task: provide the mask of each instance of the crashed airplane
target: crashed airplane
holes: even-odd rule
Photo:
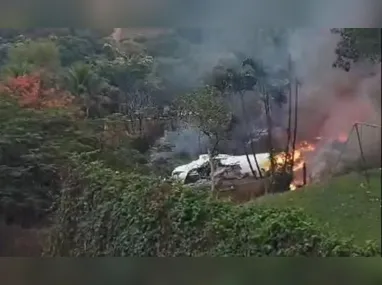
[[[245,155],[235,156],[224,154],[220,154],[214,157],[214,159],[217,163],[217,167],[214,176],[223,176],[227,179],[239,179],[253,175],[248,160],[248,158],[256,174],[259,175],[253,155],[247,156]],[[176,167],[171,174],[173,178],[185,184],[193,183],[199,181],[199,180],[210,179],[210,171],[209,158],[208,154],[199,155],[199,158],[187,164]],[[263,174],[264,174],[266,169],[269,169],[270,162],[269,153],[262,153],[260,154],[256,154],[256,158]]]

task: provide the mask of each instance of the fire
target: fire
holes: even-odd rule
[[[316,149],[316,144],[307,142],[308,141],[303,141],[295,148],[293,168],[294,179],[290,186],[290,190],[292,191],[297,189],[299,185],[303,185],[303,173],[302,169],[303,169],[306,162],[306,156],[310,153],[314,152]],[[340,132],[335,140],[341,143],[345,143],[348,139],[348,134],[344,132]],[[280,165],[284,164],[286,158],[285,154],[280,154],[276,156],[276,162]],[[326,139],[320,136],[315,138],[317,143],[321,141]],[[289,154],[290,159],[293,154]]]
[[[287,155],[285,152],[277,154],[274,158],[276,167],[283,167],[288,160],[291,162],[293,158],[293,175],[294,177],[292,182],[290,185],[290,191],[296,190],[300,186],[304,185],[304,164],[306,167],[306,161],[308,156],[316,150],[316,145],[320,142],[325,142],[331,140],[324,137],[319,136],[315,138],[314,143],[306,141],[303,141],[296,146],[294,153],[291,151]],[[343,143],[347,141],[349,135],[344,132],[340,132],[336,139],[336,141]]]
[[[303,179],[301,171],[304,167],[304,165],[306,162],[306,154],[315,151],[316,148],[314,144],[303,141],[296,148],[294,152],[294,156],[292,152],[287,155],[284,153],[279,154],[275,156],[275,160],[277,165],[280,166],[284,165],[284,164],[287,159],[294,160],[293,167],[294,179],[290,186],[290,190],[295,190],[298,186],[303,184]]]
[[[340,133],[340,134],[337,139],[337,141],[342,142],[340,143],[345,143],[347,141],[348,137],[346,133]]]

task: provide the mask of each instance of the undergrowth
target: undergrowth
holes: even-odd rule
[[[82,120],[74,116],[73,112],[59,109],[39,110],[28,108],[21,108],[16,101],[0,94],[0,220],[10,224],[19,224],[26,228],[47,221],[53,208],[52,204],[60,195],[62,181],[60,171],[68,164],[68,159],[72,153],[92,152],[91,160],[101,159],[108,166],[118,169],[132,169],[137,172],[146,170],[144,157],[137,151],[131,148],[128,140],[122,140],[117,146],[105,144],[102,135],[103,120]]]
[[[373,256],[377,254],[377,246],[368,243],[361,247],[354,245],[351,240],[342,239],[331,233],[324,231],[308,216],[298,209],[261,208],[252,203],[244,205],[235,205],[227,201],[217,200],[206,191],[196,191],[177,184],[170,184],[149,176],[112,170],[99,161],[84,163],[83,157],[87,154],[73,157],[72,167],[68,169],[61,197],[58,203],[54,226],[51,230],[44,255],[53,256],[159,256],[165,257],[186,256],[365,256]]]

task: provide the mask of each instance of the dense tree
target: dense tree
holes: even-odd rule
[[[214,158],[217,154],[217,147],[219,143],[228,138],[229,127],[231,122],[232,117],[226,102],[221,92],[215,88],[208,86],[195,92],[184,96],[179,102],[179,111],[190,118],[190,122],[209,138],[211,144],[208,150],[211,172],[211,190],[214,191],[215,183],[214,179],[215,165]]]
[[[132,121],[140,120],[144,117],[152,116],[153,105],[152,102],[152,94],[160,88],[160,82],[154,71],[153,73],[154,65],[153,58],[148,56],[130,57],[132,58],[123,57],[119,56],[112,60],[101,60],[97,61],[96,66],[97,74],[101,77],[105,79],[110,86],[118,88],[118,102],[118,112],[130,116]]]
[[[15,44],[8,52],[8,64],[13,65],[20,65],[27,64],[31,66],[36,69],[46,69],[52,72],[57,70],[60,65],[60,61],[59,50],[55,44],[55,43],[49,40],[40,40],[38,41],[27,41]]]
[[[73,35],[69,35],[60,37],[53,38],[59,49],[60,56],[60,60],[63,66],[69,66],[76,62],[87,62],[91,61],[99,56],[102,56],[105,41],[101,39],[91,39],[77,36]]]
[[[102,95],[102,90],[106,84],[103,78],[100,77],[95,73],[90,65],[85,63],[77,62],[68,68],[65,80],[65,87],[69,89],[70,92],[76,96],[81,99],[85,109],[86,118],[89,118],[89,116],[102,116],[106,110],[102,110],[103,105],[110,103],[110,98]]]
[[[381,61],[381,29],[373,28],[346,28],[344,29],[333,29],[332,31],[340,35],[341,36],[341,40],[338,45],[336,50],[337,58],[336,62],[332,65],[345,69],[347,71],[351,68],[351,64],[361,60],[368,60],[374,62]]]
[[[23,109],[3,95],[0,99],[0,166],[1,170],[0,181],[0,216],[9,223],[20,223],[26,226],[30,226],[47,218],[47,214],[51,211],[55,197],[59,194],[60,184],[60,179],[58,171],[59,166],[58,161],[65,157],[65,153],[72,148],[81,151],[89,148],[83,148],[79,142],[74,142],[75,130],[71,124],[71,118],[60,110],[37,112],[31,109]]]
[[[286,101],[287,85],[272,85],[268,79],[272,76],[258,61],[236,53],[239,60],[236,66],[218,66],[204,86],[192,90],[187,86],[182,89],[170,81],[177,71],[169,72],[163,62],[169,62],[171,68],[189,54],[190,42],[201,43],[201,31],[186,29],[153,37],[140,36],[117,42],[110,39],[112,29],[79,29],[69,28],[33,29],[0,29],[0,185],[0,218],[10,224],[14,223],[29,226],[45,223],[50,227],[46,253],[50,255],[91,256],[115,255],[162,256],[233,256],[297,255],[312,256],[376,255],[375,247],[368,244],[360,248],[327,233],[299,211],[289,210],[260,209],[257,205],[244,207],[217,200],[208,193],[186,187],[154,177],[159,171],[148,163],[148,151],[158,137],[163,136],[164,124],[157,119],[165,102],[179,106],[178,116],[171,111],[171,117],[177,117],[196,127],[210,139],[209,149],[212,185],[212,193],[215,186],[214,175],[217,146],[229,137],[236,119],[232,113],[231,98],[240,103],[245,123],[250,121],[247,102],[242,98],[249,93],[257,107],[250,111],[264,117],[270,136],[273,128],[271,103],[291,105],[292,90]],[[363,59],[380,60],[378,56],[375,31],[360,29],[345,29],[340,31],[343,41],[336,53],[341,57],[355,61]],[[285,35],[282,31],[272,30],[266,38],[277,46],[284,40]],[[165,82],[158,71],[158,57],[167,59],[162,62],[162,72],[168,75]],[[251,128],[248,123],[246,141],[251,141]],[[272,137],[268,147],[273,154]],[[346,46],[352,46],[351,53]]]
[[[55,91],[53,101],[44,101],[37,105],[21,105],[13,98],[1,93],[0,100],[0,217],[8,223],[20,224],[24,226],[32,226],[47,221],[51,212],[54,208],[55,199],[60,195],[61,186],[61,176],[68,165],[68,159],[71,154],[90,151],[89,159],[101,159],[116,169],[143,169],[146,174],[148,170],[144,168],[145,158],[131,147],[131,138],[125,133],[123,129],[110,127],[123,120],[103,119],[83,122],[74,109],[66,108],[58,104],[60,98],[67,100]],[[114,135],[110,137],[111,131]],[[109,128],[105,129],[106,124]]]

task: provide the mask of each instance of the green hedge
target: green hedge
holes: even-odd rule
[[[117,172],[108,168],[100,162],[83,163],[82,157],[74,157],[74,167],[68,175],[56,214],[55,226],[50,233],[46,254],[52,256],[228,256],[369,256],[377,254],[376,247],[370,243],[361,248],[356,246],[349,240],[341,240],[333,234],[322,231],[318,225],[301,211],[294,209],[262,209],[253,204],[237,205],[211,197],[208,192],[197,191],[177,185],[171,185],[151,177],[131,173]]]

